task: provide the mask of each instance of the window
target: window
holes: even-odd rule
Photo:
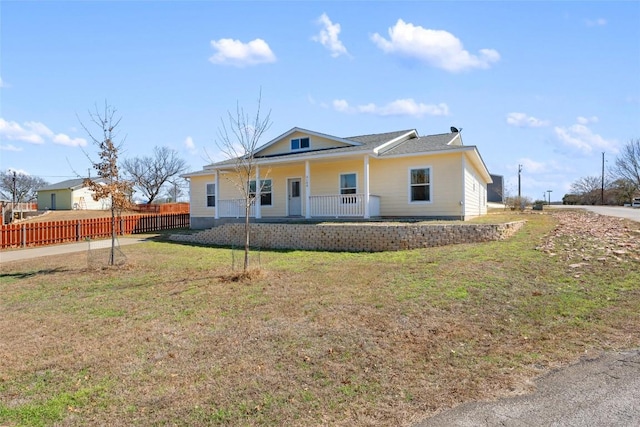
[[[300,138],[292,139],[291,142],[291,150],[295,150],[306,149],[310,147],[310,141],[309,137],[304,137],[306,138]]]
[[[430,201],[430,168],[410,169],[410,202],[426,202]]]
[[[263,206],[272,206],[272,184],[270,178],[265,180],[260,180],[261,185],[260,192],[260,204]],[[250,183],[250,195],[255,198],[256,190],[256,180],[252,180]]]
[[[215,207],[215,184],[206,184],[206,206],[209,207]]]
[[[357,201],[355,196],[348,196],[351,195],[355,195],[357,192],[357,178],[355,173],[351,173],[347,174],[340,174],[340,194],[343,195],[341,199],[342,203],[356,203]]]

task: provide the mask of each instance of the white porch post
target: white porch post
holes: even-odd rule
[[[260,170],[259,166],[256,166],[256,171],[255,175],[256,184],[255,207],[255,218],[260,220],[261,216],[261,186],[262,188],[260,181]]]
[[[369,172],[369,155],[365,155],[364,158],[364,218],[369,220],[370,216],[370,203]]]
[[[305,162],[305,218],[310,220],[311,216],[311,206],[310,195],[311,197],[310,190],[310,165],[308,159]]]
[[[218,219],[220,218],[219,211],[220,206],[219,191],[219,181],[220,183],[219,174],[219,170],[215,169],[215,181],[214,190],[215,208],[214,219]]]

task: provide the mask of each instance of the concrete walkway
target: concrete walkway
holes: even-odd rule
[[[45,246],[32,248],[4,250],[0,251],[0,263],[31,259],[45,256],[58,255],[69,253],[86,251],[90,249],[111,248],[111,239],[104,239],[102,240],[96,240],[73,243]],[[142,237],[119,237],[117,240],[117,246],[124,246],[148,241],[148,236]]]

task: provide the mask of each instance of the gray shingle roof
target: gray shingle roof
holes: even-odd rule
[[[387,150],[384,150],[379,153],[381,157],[388,156],[408,154],[434,152],[432,151],[452,150],[459,149],[461,145],[449,145],[449,144],[457,134],[455,133],[448,133],[444,134],[441,134],[425,136],[417,138],[410,139]]]
[[[256,159],[274,159],[278,158],[297,159],[311,158],[320,154],[346,154],[364,152],[368,152],[381,145],[393,140],[414,130],[410,129],[377,134],[372,134],[340,138],[360,143],[362,145],[329,148],[292,153],[285,153],[266,156],[256,156]],[[379,153],[380,157],[416,153],[421,153],[459,148],[459,145],[447,145],[458,134],[454,133],[447,133],[408,139],[408,140],[388,147]],[[209,165],[214,167],[219,166],[231,165],[235,163],[235,159],[231,159]]]
[[[36,191],[58,190],[69,189],[73,190],[78,189],[83,187],[83,182],[85,178],[77,178],[68,180],[52,184],[40,188]],[[98,178],[94,178],[95,181],[102,181]]]

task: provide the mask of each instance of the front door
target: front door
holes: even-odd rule
[[[301,178],[293,178],[288,180],[288,216],[301,216]]]
[[[51,195],[51,201],[50,205],[51,205],[50,209],[52,210],[56,210],[56,195],[57,194],[53,193]]]

